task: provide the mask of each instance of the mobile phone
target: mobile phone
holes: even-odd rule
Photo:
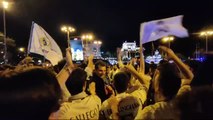
[[[72,57],[73,62],[78,63],[84,62],[82,61],[84,60],[83,49],[82,40],[78,39],[76,40],[72,39],[74,40],[70,40],[70,45],[71,49]]]

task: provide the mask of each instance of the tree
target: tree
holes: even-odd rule
[[[9,37],[6,38],[7,53],[7,58],[5,58],[9,61],[7,62],[13,62],[11,61],[14,55],[12,54],[15,53],[16,53],[16,48],[15,50],[16,45],[15,40]],[[0,62],[2,63],[4,60],[3,55],[4,57],[4,35],[1,31],[0,33]]]

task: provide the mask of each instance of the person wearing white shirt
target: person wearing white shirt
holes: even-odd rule
[[[96,95],[95,94],[95,83],[91,83],[90,85],[91,95],[86,94],[84,91],[86,86],[85,81],[86,83],[87,73],[82,69],[78,68],[73,70],[68,79],[66,82],[66,86],[68,90],[71,94],[71,96],[67,102],[62,103],[62,104],[58,112],[54,113],[51,119],[98,119],[99,117],[99,111],[101,106],[101,102],[100,98]]]

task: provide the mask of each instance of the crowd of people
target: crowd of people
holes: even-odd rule
[[[124,64],[121,59],[121,50],[117,48],[117,56],[118,64],[114,65],[110,65],[101,60],[93,62],[93,55],[89,56],[85,65],[77,65],[72,62],[72,54],[69,47],[66,50],[66,58],[60,62],[55,66],[47,65],[46,63],[41,66],[37,66],[32,62],[32,58],[27,57],[16,66],[4,65],[0,66],[0,103],[1,119],[67,119],[117,119],[121,120],[126,119],[130,120],[137,119],[213,119],[213,115],[211,109],[213,106],[213,91],[212,86],[213,84],[211,75],[213,67],[213,56],[207,53],[204,62],[192,61],[183,61],[169,48],[163,46],[159,46],[159,50],[167,55],[159,64],[146,64],[141,51],[139,59],[135,58]]]

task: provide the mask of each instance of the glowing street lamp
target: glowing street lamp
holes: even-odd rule
[[[100,41],[94,41],[93,43],[97,45],[101,45],[103,43]]]
[[[101,56],[100,48],[102,44],[102,42],[100,41],[95,41],[93,42],[96,47],[96,57]]]
[[[7,1],[2,1],[3,11],[3,17],[4,31],[4,60],[6,65],[7,61],[6,57],[7,59],[7,49],[6,36],[6,16],[5,12],[7,8],[8,10],[9,4]]]
[[[70,38],[70,33],[75,32],[75,28],[74,28],[70,26],[63,26],[62,28],[61,26],[61,31],[67,33],[67,37],[68,47],[70,46],[69,42]]]
[[[83,34],[81,38],[82,38],[83,41],[85,41],[85,47],[88,47],[88,42],[86,41],[92,41],[94,37],[93,35],[89,34]]]
[[[170,42],[174,41],[174,37],[173,36],[170,36],[162,38],[162,40],[165,44],[166,43],[168,42],[168,46],[170,49]]]
[[[21,52],[25,52],[25,48],[24,47],[20,47],[18,50]]]
[[[200,36],[205,36],[206,40],[206,52],[208,52],[208,37],[213,35],[213,31],[202,31],[200,34]]]

